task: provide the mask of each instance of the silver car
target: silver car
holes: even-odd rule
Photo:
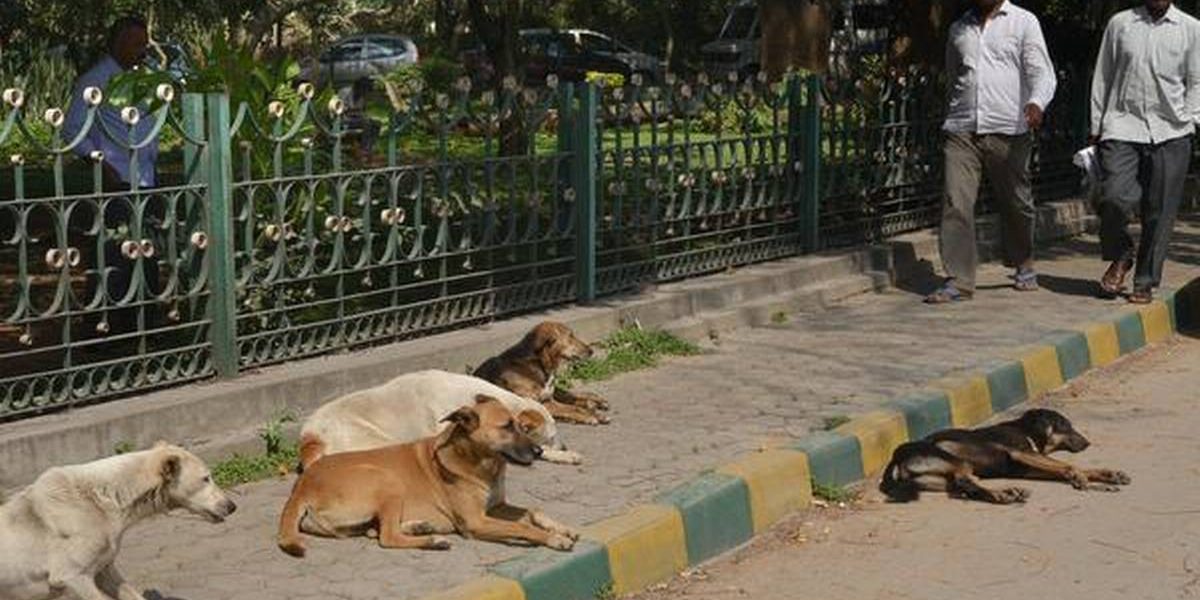
[[[330,85],[337,87],[349,86],[360,80],[373,78],[391,71],[400,66],[416,64],[419,57],[418,50],[412,39],[406,36],[378,34],[359,34],[340,39],[327,49],[305,73],[304,78],[322,85]]]

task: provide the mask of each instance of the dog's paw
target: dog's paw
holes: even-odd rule
[[[436,533],[435,527],[429,521],[408,521],[401,524],[401,531],[407,535],[418,536],[430,535]]]
[[[1093,483],[1087,488],[1092,491],[1111,492],[1118,492],[1122,490],[1118,485],[1107,483]]]
[[[1129,485],[1132,481],[1130,476],[1123,471],[1117,470],[1102,469],[1097,471],[1096,474],[1098,475],[1097,480],[1106,483],[1117,485]]]
[[[1025,503],[1032,493],[1029,489],[1017,487],[1003,488],[998,493],[1001,501],[1006,504],[1017,503]]]
[[[608,411],[610,407],[609,403],[599,395],[589,392],[577,392],[576,396],[584,407],[590,410]]]
[[[1089,488],[1090,483],[1086,475],[1081,472],[1072,470],[1067,475],[1067,479],[1074,488],[1078,490],[1085,490]]]
[[[558,464],[577,465],[583,462],[582,456],[577,452],[566,450],[559,450],[545,449],[542,455],[542,459],[552,463]]]
[[[575,543],[575,539],[565,535],[556,533],[551,535],[546,545],[552,549],[563,551],[570,551],[573,547]]]
[[[449,539],[441,536],[433,536],[424,547],[425,549],[442,551],[451,549],[452,545]]]

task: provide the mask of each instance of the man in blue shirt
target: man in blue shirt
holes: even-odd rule
[[[159,263],[156,252],[130,256],[121,252],[122,237],[140,246],[141,240],[156,241],[156,207],[160,207],[162,199],[150,194],[120,194],[127,191],[152,188],[157,184],[155,169],[158,153],[158,139],[153,139],[142,146],[154,131],[153,120],[146,114],[131,124],[122,117],[120,109],[104,102],[97,110],[95,118],[73,151],[87,161],[100,160],[105,194],[97,199],[98,218],[108,232],[103,251],[104,266],[95,265],[82,305],[100,307],[102,321],[96,326],[99,333],[128,331],[136,328],[137,312],[134,307],[141,306],[148,324],[159,314],[153,296],[160,292]],[[76,81],[72,100],[65,119],[61,136],[69,143],[79,137],[87,122],[88,107],[84,97],[88,88],[105,89],[114,77],[140,64],[147,50],[149,39],[146,22],[135,15],[116,19],[110,29],[105,54]],[[145,284],[141,294],[130,295],[135,270],[139,267]],[[141,208],[141,239],[134,239],[132,221],[139,203]],[[97,298],[102,280],[105,299]],[[131,145],[142,145],[140,149],[130,150]]]
[[[119,109],[109,104],[103,104],[98,110],[96,120],[74,152],[81,157],[90,160],[95,151],[103,152],[103,163],[106,187],[121,189],[133,186],[133,170],[136,162],[138,187],[147,188],[156,185],[155,166],[158,153],[157,140],[136,151],[136,161],[128,148],[131,134],[133,143],[140,143],[153,132],[153,119],[143,117],[132,127],[122,119]],[[111,27],[107,42],[107,51],[91,68],[77,79],[63,127],[63,136],[68,142],[78,136],[86,122],[87,106],[83,99],[85,90],[91,86],[103,91],[114,77],[140,64],[148,48],[148,31],[145,22],[139,18],[130,16],[118,19]]]

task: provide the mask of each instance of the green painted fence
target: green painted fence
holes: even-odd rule
[[[103,155],[76,156],[80,139],[62,139],[60,112],[28,104],[17,89],[4,92],[0,149],[10,160],[0,172],[0,419],[12,419],[293,359],[413,338],[527,311],[639,289],[644,284],[690,277],[826,248],[864,243],[933,224],[938,207],[940,83],[926,74],[861,75],[837,81],[795,76],[786,79],[630,81],[618,88],[550,80],[533,88],[507,82],[495,90],[477,90],[465,79],[444,91],[418,90],[389,96],[386,110],[317,98],[309,88],[265,106],[232,106],[224,94],[176,94],[161,88],[153,111],[122,111],[123,132],[100,121],[101,111],[119,112],[93,94],[83,130],[103,134],[134,159],[158,143],[157,187],[128,189],[106,179]],[[1081,137],[1070,121],[1081,105],[1072,97],[1052,112],[1039,145],[1039,191],[1043,200],[1072,193],[1078,176],[1062,166]]]

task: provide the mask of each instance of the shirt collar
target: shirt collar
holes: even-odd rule
[[[1177,24],[1181,22],[1180,9],[1173,2],[1164,15],[1160,20],[1164,22],[1168,22]],[[1136,7],[1135,11],[1138,16],[1144,20],[1151,23],[1155,22],[1144,5]]]
[[[1001,16],[1005,16],[1009,14],[1010,4],[1008,0],[1004,0],[996,9],[995,14],[997,17]],[[976,8],[972,7],[967,13],[972,21],[978,24],[980,21],[979,15]]]

